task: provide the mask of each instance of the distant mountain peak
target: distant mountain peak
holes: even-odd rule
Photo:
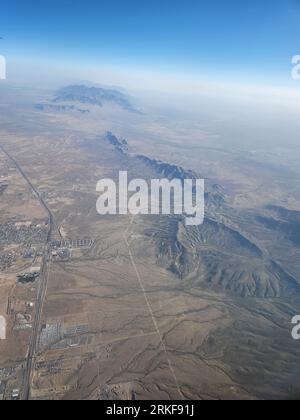
[[[137,113],[140,114],[141,112],[134,107],[129,97],[123,93],[116,89],[110,88],[106,88],[89,86],[82,84],[80,85],[71,85],[64,87],[58,91],[52,102],[78,102],[82,104],[86,104],[93,105],[101,107],[108,103],[112,103],[119,106],[123,109],[133,113]]]

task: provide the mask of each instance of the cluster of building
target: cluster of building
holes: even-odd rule
[[[1,252],[0,255],[0,271],[3,271],[11,267],[16,260],[17,258],[17,254],[13,251],[9,251],[5,252]]]
[[[48,235],[48,225],[44,222],[40,223],[32,221],[18,221],[12,220],[0,225],[0,246],[1,250],[0,255],[0,271],[4,271],[9,269],[20,258],[33,260],[44,255],[44,250]]]
[[[11,221],[0,225],[0,245],[23,244],[39,244],[47,242],[48,231],[48,225],[44,223],[35,223],[31,221],[23,222],[15,222]]]
[[[7,386],[9,381],[13,377],[15,373],[15,369],[13,368],[0,368],[0,400],[8,399],[13,400],[19,400],[20,398],[20,389],[16,388],[11,389],[11,388]]]
[[[82,248],[86,249],[91,248],[93,244],[93,240],[91,239],[70,239],[72,240],[53,241],[52,244],[52,248],[55,249],[63,248],[72,249],[78,249]]]
[[[52,253],[52,257],[55,258],[59,258],[65,260],[67,260],[71,258],[72,254],[72,250],[88,249],[92,247],[93,243],[93,239],[72,239],[70,240],[58,240],[54,241],[51,243]]]
[[[70,259],[72,254],[72,250],[65,248],[60,248],[55,250],[54,251],[53,249],[51,254],[53,258],[58,258],[64,260],[68,260]]]
[[[90,344],[92,338],[89,334],[89,325],[85,324],[81,324],[72,326],[64,327],[60,322],[55,324],[47,324],[43,326],[41,332],[39,342],[39,347],[41,350],[46,348],[57,349],[63,349],[65,348],[82,346]]]

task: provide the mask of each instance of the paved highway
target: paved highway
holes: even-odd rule
[[[0,146],[1,150],[14,165],[20,174],[26,182],[40,203],[47,213],[49,218],[49,228],[45,252],[40,276],[37,297],[37,301],[35,309],[35,313],[31,338],[28,351],[23,384],[23,392],[22,397],[25,401],[30,399],[30,389],[35,356],[38,344],[43,307],[46,295],[49,273],[49,269],[51,254],[51,241],[53,230],[53,216],[50,210],[40,194],[18,163],[3,146]]]

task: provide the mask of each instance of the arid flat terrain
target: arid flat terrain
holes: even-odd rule
[[[12,116],[10,104],[2,109],[0,136],[0,316],[6,320],[6,339],[0,341],[0,394],[3,399],[260,399],[268,398],[291,399],[300,397],[299,371],[300,361],[299,344],[291,338],[291,320],[300,306],[300,204],[299,173],[293,173],[293,179],[277,166],[275,149],[268,166],[259,165],[265,152],[243,155],[241,150],[225,151],[217,144],[194,144],[194,139],[182,149],[182,139],[157,143],[161,131],[156,127],[156,140],[138,137],[151,128],[148,118],[126,102],[100,107],[80,97],[72,97],[67,89],[68,96],[56,98],[55,107],[44,92],[29,94],[23,91]],[[186,227],[180,216],[100,216],[96,210],[96,183],[101,178],[117,179],[119,170],[127,170],[131,178],[145,179],[171,177],[175,173],[183,177],[191,170],[206,178],[206,212],[204,225],[197,227]],[[5,100],[14,102],[18,92],[9,91]],[[117,111],[120,118],[110,124],[111,118]]]

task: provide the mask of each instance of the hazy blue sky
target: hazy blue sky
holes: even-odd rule
[[[235,80],[242,83],[250,81],[290,84],[291,56],[300,53],[300,0],[254,0],[250,1],[232,0],[148,0],[112,0],[108,1],[74,0],[2,0],[0,12],[0,33],[5,39],[0,41],[0,54],[5,54],[9,57],[18,57],[25,62],[34,59],[43,63],[49,62],[62,64],[73,63],[87,67],[127,69],[138,71],[170,72],[184,76],[184,72],[191,74],[208,77],[217,75],[220,80]]]

